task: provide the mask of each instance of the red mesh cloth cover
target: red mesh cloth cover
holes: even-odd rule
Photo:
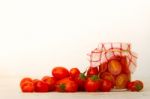
[[[90,51],[92,52],[88,54],[89,58],[90,66],[98,66],[103,63],[106,62],[108,62],[112,57],[119,56],[126,56],[127,62],[127,63],[129,67],[130,72],[132,73],[134,72],[137,65],[136,62],[137,57],[136,53],[132,52],[131,49],[131,44],[127,43],[100,43],[97,48],[92,51]]]

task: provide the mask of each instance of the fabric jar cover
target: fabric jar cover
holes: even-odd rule
[[[119,43],[116,42],[112,43],[100,43],[98,46],[98,47],[91,51],[92,52],[88,54],[89,58],[90,66],[95,67],[100,65],[105,62],[108,62],[112,57],[117,56],[126,56],[127,61],[129,68],[130,72],[132,73],[134,72],[137,65],[136,61],[137,59],[137,55],[136,53],[131,51],[131,44],[129,43]]]

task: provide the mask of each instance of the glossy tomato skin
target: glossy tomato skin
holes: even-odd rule
[[[78,91],[84,91],[84,86],[86,81],[86,77],[84,73],[80,73],[75,79],[75,81],[78,85]]]
[[[89,67],[88,71],[87,72],[87,76],[98,75],[99,71],[98,72],[98,67]]]
[[[128,82],[127,85],[127,89],[131,91],[135,91],[135,88],[133,86],[134,83],[132,82]]]
[[[74,79],[79,76],[80,72],[81,71],[77,68],[71,68],[70,71],[70,76]]]
[[[114,87],[115,83],[115,78],[112,74],[108,72],[103,72],[105,73],[102,73],[101,77],[100,75],[101,79],[108,80],[112,82],[112,87]]]
[[[112,74],[116,76],[117,75],[121,73],[122,69],[122,67],[121,63],[117,60],[111,60],[110,62],[109,60],[108,67],[108,71]]]
[[[51,91],[55,90],[55,85],[57,80],[53,77],[48,76],[44,76],[42,79],[42,81],[43,81],[48,84],[49,88],[49,91]]]
[[[109,92],[112,88],[113,85],[111,81],[104,79],[102,79],[100,83],[101,85],[100,90],[103,92]]]
[[[144,86],[142,81],[138,80],[134,80],[136,81],[128,82],[127,87],[128,90],[133,91],[137,91],[137,92],[142,90]]]
[[[24,82],[33,82],[32,78],[28,77],[23,78],[20,82],[20,88]]]
[[[85,91],[90,92],[94,92],[99,91],[100,85],[100,80],[98,76],[97,75],[93,75],[93,76],[87,78],[86,83],[85,81],[85,85],[84,88],[85,86]]]
[[[108,62],[106,62],[104,63],[99,66],[99,74],[101,74],[107,71],[108,66]]]
[[[47,83],[43,81],[39,80],[37,80],[34,82],[35,92],[48,92],[49,91],[49,87]]]
[[[71,78],[66,78],[62,79],[58,81],[57,82],[55,86],[56,86],[56,91],[59,92],[76,92],[78,90],[78,86],[75,81],[70,79]]]
[[[29,81],[26,81],[21,84],[21,88],[22,92],[34,92],[34,86],[33,82]]]
[[[69,71],[64,67],[54,67],[52,71],[52,75],[58,80],[65,78],[69,76]]]
[[[123,73],[119,75],[116,77],[116,79],[115,84],[117,89],[122,89],[126,88],[127,84],[129,81],[130,80],[128,75]]]
[[[20,82],[20,87],[23,93],[24,92],[34,92],[34,86],[33,81],[30,77],[27,77],[23,78]]]

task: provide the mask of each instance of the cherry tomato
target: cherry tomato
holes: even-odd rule
[[[114,87],[115,83],[115,78],[112,74],[108,72],[104,72],[103,74],[102,72],[101,78],[105,80],[108,80],[112,82],[112,87]]]
[[[34,92],[34,86],[33,82],[29,81],[24,81],[26,82],[22,82],[21,87],[22,92]]]
[[[108,92],[112,89],[112,85],[113,86],[111,81],[103,79],[102,79],[100,83],[101,85],[100,90],[103,92]]]
[[[56,84],[56,91],[61,92],[76,92],[78,90],[78,86],[75,81],[71,80],[69,79],[71,78],[66,78],[59,80]]]
[[[121,74],[117,76],[116,79],[116,87],[117,89],[121,89],[126,88],[128,81],[129,83],[129,78],[127,74]]]
[[[37,80],[34,82],[35,92],[48,92],[49,90],[49,86],[46,82],[39,80]]]
[[[54,69],[53,67],[52,74],[55,78],[59,80],[65,78],[69,76],[69,71],[64,67],[55,67]]]
[[[87,76],[98,75],[98,68],[96,67],[89,67],[89,68],[87,72]]]
[[[102,64],[99,66],[99,74],[100,74],[106,71],[108,67],[108,63],[106,62]]]
[[[48,76],[44,76],[42,79],[42,81],[46,82],[47,83],[49,87],[49,91],[53,91],[55,89],[56,79],[53,77]]]
[[[23,78],[20,82],[20,88],[24,82],[33,82],[33,81],[30,77],[27,77]]]
[[[86,80],[86,78],[85,73],[80,73],[75,79],[75,81],[78,85],[78,90],[80,91],[84,91],[84,87]]]
[[[134,80],[136,81],[128,82],[127,86],[128,90],[133,91],[138,91],[142,90],[144,86],[142,81],[138,80]]]
[[[100,85],[100,80],[98,76],[97,75],[93,75],[93,76],[87,78],[86,83],[85,81],[85,86],[84,86],[86,91],[89,92],[94,92],[99,91]]]
[[[111,60],[108,64],[108,71],[114,75],[117,75],[121,73],[122,67],[122,66],[119,61],[115,60]]]
[[[70,76],[73,78],[77,77],[78,75],[79,77],[80,72],[78,68],[71,68],[70,71]]]

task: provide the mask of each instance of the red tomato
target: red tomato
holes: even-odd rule
[[[21,83],[21,88],[22,92],[34,92],[34,86],[33,82],[29,81],[26,81]]]
[[[87,76],[98,75],[98,68],[96,67],[90,67],[87,72]]]
[[[121,89],[126,88],[127,84],[129,81],[129,76],[126,74],[121,74],[117,76],[116,79],[116,84],[115,84],[117,89]]]
[[[112,89],[112,85],[113,86],[111,81],[102,79],[100,83],[101,85],[100,90],[103,92],[108,92]]]
[[[101,78],[105,80],[108,80],[112,82],[112,87],[114,87],[115,83],[115,78],[112,74],[108,72],[104,72],[103,74],[102,72]]]
[[[49,91],[53,91],[55,89],[56,79],[53,77],[48,76],[44,76],[42,79],[42,81],[46,82],[47,83],[49,87]]]
[[[69,76],[69,72],[66,68],[62,67],[55,67],[54,69],[53,67],[52,74],[55,78],[59,80],[65,78]]]
[[[30,77],[27,77],[23,78],[20,82],[20,88],[24,82],[33,82],[33,81]]]
[[[78,77],[75,78],[75,81],[78,85],[78,89],[79,91],[83,91],[84,90],[84,86],[86,81],[86,77],[84,73],[80,73],[78,76]]]
[[[108,63],[106,62],[102,64],[99,66],[99,74],[100,74],[106,71],[108,66]]]
[[[48,92],[49,91],[49,87],[47,83],[43,81],[39,80],[36,80],[34,84],[35,90],[37,92]]]
[[[95,92],[99,90],[100,86],[100,80],[98,76],[96,75],[92,75],[94,76],[89,77],[85,83],[85,87],[84,85],[86,91],[89,92]]]
[[[125,57],[121,57],[121,59],[122,69],[123,73],[130,74],[131,73],[129,69],[129,66],[128,66],[126,57],[124,56]]]
[[[75,81],[71,80],[69,79],[71,78],[66,78],[59,80],[56,84],[56,91],[61,92],[76,92],[78,90],[78,86]]]
[[[133,82],[128,82],[126,87],[127,87],[128,90],[132,90],[131,89],[133,85]]]
[[[115,60],[111,60],[108,64],[108,71],[114,75],[116,75],[120,74],[122,70],[122,66],[119,61]]]
[[[133,91],[138,91],[142,90],[144,86],[142,81],[138,80],[134,80],[136,81],[128,82],[127,86],[128,90]]]
[[[78,68],[71,68],[70,72],[70,76],[73,78],[77,77],[78,75],[79,77],[80,72]]]

